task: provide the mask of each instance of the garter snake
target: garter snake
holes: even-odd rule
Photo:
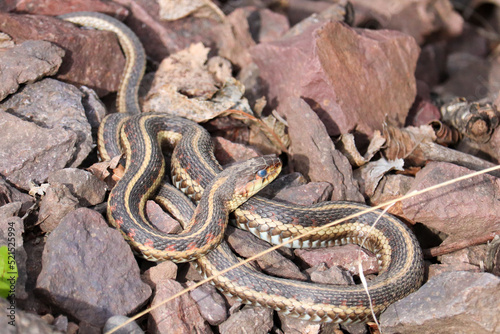
[[[102,123],[99,132],[98,146],[103,159],[119,154],[118,138],[127,156],[125,174],[112,191],[108,203],[108,218],[144,257],[153,260],[169,258],[179,261],[204,255],[197,260],[202,272],[208,277],[239,261],[221,238],[213,236],[210,231],[205,234],[208,246],[191,239],[179,253],[185,257],[170,254],[178,246],[168,246],[163,241],[172,238],[154,229],[145,216],[143,208],[146,199],[154,195],[154,190],[163,175],[164,163],[158,140],[164,140],[175,146],[172,161],[172,179],[175,184],[200,204],[195,212],[188,208],[186,216],[203,212],[212,212],[217,205],[214,196],[217,189],[224,189],[223,183],[211,181],[223,171],[213,155],[210,137],[202,127],[190,121],[162,114],[140,114],[137,98],[137,89],[144,70],[144,51],[137,37],[124,25],[105,15],[85,12],[66,14],[61,18],[80,25],[112,31],[117,35],[127,60],[118,96],[117,108],[122,114],[109,115]],[[414,236],[404,224],[394,217],[386,214],[380,217],[380,212],[372,212],[322,231],[314,233],[307,239],[301,239],[291,244],[292,247],[315,247],[333,244],[360,243],[365,238],[364,247],[375,253],[381,266],[378,276],[367,284],[375,314],[381,313],[388,305],[418,289],[423,279],[423,260],[421,250]],[[370,300],[362,286],[337,286],[287,280],[262,274],[245,265],[214,278],[215,285],[225,293],[249,304],[265,306],[299,318],[317,321],[352,322],[371,320]],[[327,202],[305,207],[253,197],[235,211],[237,225],[273,243],[279,243],[327,222],[361,211],[368,206],[351,202]],[[206,231],[212,227],[205,220],[196,231]]]

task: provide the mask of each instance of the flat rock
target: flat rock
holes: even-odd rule
[[[378,262],[375,256],[368,254],[365,250],[358,247],[358,246],[349,244],[344,246],[338,246],[320,249],[298,249],[293,252],[308,265],[312,267],[316,266],[324,262],[329,267],[338,266],[354,274],[358,274],[358,259],[360,258],[363,269],[363,273],[366,275],[378,272]]]
[[[93,89],[101,96],[117,90],[125,61],[116,37],[113,33],[79,28],[72,24],[53,17],[46,16],[24,15],[0,13],[0,30],[12,37],[15,43],[19,43],[29,40],[45,40],[53,43],[63,48],[66,52],[63,62],[56,78],[80,85],[84,85]]]
[[[0,126],[3,130],[1,134],[0,145],[0,172],[5,178],[8,181],[20,188],[26,190],[30,189],[30,181],[38,183],[43,183],[51,172],[65,167],[68,162],[72,160],[74,154],[77,137],[75,133],[61,129],[49,129],[39,126],[32,122],[23,120],[9,113],[4,112],[0,110]]]
[[[275,250],[259,257],[256,261],[258,265],[263,271],[272,275],[277,276],[304,281],[308,277],[301,272],[299,268],[290,260],[286,258]],[[266,250],[270,247],[268,243],[256,237],[249,232],[228,226],[226,233],[228,242],[237,254],[247,258],[253,256]]]
[[[311,181],[318,182],[327,182],[334,186],[331,200],[348,200],[364,202],[363,198],[352,175],[352,169],[347,159],[336,149],[327,132],[327,130],[317,115],[303,99],[290,97],[281,103],[278,110],[287,110],[287,120],[289,127],[289,134],[291,142],[289,152],[291,159],[289,162],[292,167],[293,171],[299,172],[305,176]]]
[[[143,275],[141,275],[142,280],[148,284],[149,284],[152,289],[156,289],[156,285],[160,283],[162,280],[169,279],[175,279],[177,275],[178,266],[172,261],[167,260],[162,262],[161,262],[145,271]]]
[[[42,259],[42,270],[37,280],[37,291],[48,301],[76,319],[86,322],[98,328],[103,326],[107,319],[114,315],[125,315],[135,311],[146,302],[151,294],[151,288],[140,280],[139,268],[130,248],[119,232],[109,227],[99,213],[85,208],[80,208],[67,215],[47,239]],[[118,284],[110,284],[110,282],[121,282]]]
[[[25,120],[28,120],[40,126],[45,128],[71,132],[76,136],[77,141],[75,146],[71,151],[75,151],[64,167],[78,167],[81,163],[89,154],[93,147],[91,127],[87,120],[83,102],[84,94],[74,86],[52,79],[45,79],[38,82],[28,85],[0,105],[0,110],[6,111],[10,109],[11,113]],[[50,170],[56,170],[60,168]]]
[[[59,183],[50,186],[40,202],[40,208],[37,222],[43,232],[49,232],[53,231],[65,216],[72,211],[80,207],[79,200],[75,197],[67,186]]]
[[[220,334],[228,334],[239,333],[244,328],[247,333],[269,333],[273,326],[273,312],[271,309],[258,307],[245,306],[242,310],[234,313],[224,322],[219,326]]]
[[[8,49],[0,49],[0,82],[2,83],[0,87],[0,101],[10,94],[16,92],[20,84],[27,83],[31,83],[45,76],[52,76],[57,72],[62,62],[62,58],[65,53],[63,49],[47,41],[27,41]]]
[[[216,288],[211,285],[205,284],[198,287],[191,291],[190,295],[197,304],[200,312],[203,317],[210,325],[214,326],[218,325],[224,321],[228,318],[228,309],[224,297],[220,295]]]
[[[218,161],[223,165],[236,162],[237,161],[243,161],[251,158],[256,157],[261,155],[257,150],[253,148],[240,143],[235,143],[228,140],[222,137],[215,137],[213,141],[214,143],[214,153]]]
[[[158,307],[150,312],[149,323],[149,329],[153,334],[160,333],[175,333],[179,334],[204,333],[212,333],[210,327],[205,321],[201,315],[195,301],[191,298],[189,294],[185,294],[163,305]],[[151,304],[152,308],[161,302],[184,289],[180,283],[170,279],[161,280],[161,284],[157,285],[155,296]]]
[[[416,92],[416,84],[414,75],[419,49],[413,38],[399,32],[386,30],[357,30],[338,22],[323,22],[310,27],[297,36],[285,38],[268,43],[261,43],[251,49],[252,58],[259,67],[262,80],[268,89],[267,100],[271,102],[270,108],[281,107],[277,110],[286,120],[290,117],[288,108],[280,106],[289,97],[300,97],[306,101],[317,114],[325,125],[329,135],[334,136],[354,130],[369,136],[377,129],[381,130],[385,119],[394,124],[403,124],[407,113],[414,100]],[[301,126],[308,123],[301,122]]]
[[[333,187],[330,183],[324,182],[311,182],[306,184],[293,187],[288,187],[276,193],[273,199],[287,202],[302,205],[310,205],[321,202],[330,200],[332,196]]]
[[[16,3],[15,12],[43,15],[60,15],[69,12],[87,11],[108,13],[108,15],[112,15],[116,17],[124,17],[127,13],[126,9],[116,3],[99,0],[53,0],[47,1],[41,0],[31,0],[27,1],[20,1]]]
[[[53,184],[57,183],[65,185],[78,200],[81,206],[89,206],[96,205],[103,202],[104,200],[107,188],[105,183],[89,172],[81,169],[73,168],[65,168],[50,174],[47,180],[48,184]]]
[[[392,333],[411,334],[431,333],[436,334],[454,333],[461,334],[472,333],[485,334],[500,333],[500,325],[497,320],[500,313],[500,278],[488,273],[448,272],[432,278],[416,292],[393,304],[382,314],[380,321],[384,332]]]
[[[22,219],[18,216],[22,206],[22,202],[15,202],[4,205],[0,207],[0,245],[4,245],[8,247],[10,253],[14,258],[16,262],[18,273],[15,289],[14,298],[18,300],[27,298],[27,294],[25,286],[27,279],[26,263],[27,259],[27,254],[23,245],[24,223]]]
[[[421,195],[409,198],[403,202],[403,208],[404,216],[448,235],[451,240],[468,239],[500,229],[500,207],[497,200],[500,196],[500,179],[484,174]],[[420,171],[416,175],[409,192],[416,191],[471,173],[469,169],[445,162],[430,162]]]
[[[391,29],[401,31],[415,38],[419,44],[423,44],[428,36],[432,35],[434,39],[441,38],[449,38],[459,35],[462,31],[464,20],[453,8],[452,1],[444,0],[433,1],[431,0],[392,0],[388,1],[384,0],[352,0],[356,14],[356,24],[369,28],[386,29]]]

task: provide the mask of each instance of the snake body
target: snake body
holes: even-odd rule
[[[163,114],[149,113],[141,114],[137,102],[137,88],[144,69],[144,51],[137,37],[123,24],[105,15],[85,12],[67,14],[61,18],[77,24],[116,32],[127,59],[127,63],[118,95],[117,109],[123,114],[112,114],[102,122],[99,132],[98,147],[104,160],[120,153],[119,140],[126,156],[126,173],[112,191],[108,203],[108,219],[145,258],[152,260],[172,259],[182,261],[196,258],[202,272],[207,276],[216,274],[239,261],[222,239],[224,226],[216,232],[211,224],[223,216],[215,211],[227,211],[234,207],[218,208],[215,192],[234,188],[223,184],[221,173],[235,173],[223,171],[214,156],[209,135],[202,127],[191,121]],[[395,217],[376,211],[320,231],[313,230],[318,226],[365,209],[365,205],[349,202],[328,202],[306,207],[252,197],[235,211],[237,225],[272,243],[280,243],[304,232],[312,232],[311,236],[290,243],[290,247],[314,247],[349,243],[362,244],[377,255],[380,265],[379,275],[367,284],[375,314],[382,312],[388,305],[419,288],[423,275],[423,257],[417,241],[409,229]],[[371,319],[370,299],[362,286],[336,286],[302,282],[267,276],[245,265],[214,278],[214,282],[221,291],[249,304],[265,306],[302,319],[327,322],[357,322]],[[188,204],[183,205],[184,218],[192,223],[180,238],[161,233],[153,227],[144,214],[144,201],[153,196],[163,177],[165,167],[159,141],[175,146],[172,158],[172,181],[199,204],[196,210]],[[271,160],[269,173],[273,174],[279,167]],[[195,236],[201,236],[202,244]],[[171,201],[176,202],[176,194]]]

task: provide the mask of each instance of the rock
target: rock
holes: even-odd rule
[[[160,283],[162,280],[169,279],[175,279],[177,275],[178,266],[173,262],[168,260],[159,263],[155,266],[152,267],[145,271],[141,277],[143,281],[149,285],[153,290],[156,289],[156,285]]]
[[[243,309],[233,314],[224,322],[219,327],[220,334],[229,334],[241,332],[242,327],[249,333],[269,333],[273,326],[273,312],[271,309],[258,307],[245,306]]]
[[[459,271],[476,272],[478,273],[482,271],[479,266],[474,265],[467,263],[447,263],[443,264],[431,264],[428,269],[428,277],[429,279],[436,276],[440,275],[446,272],[455,272]]]
[[[419,44],[423,44],[428,36],[432,35],[434,39],[441,38],[447,38],[459,35],[462,31],[464,19],[454,10],[450,0],[431,1],[409,0],[398,0],[386,1],[354,0],[353,3],[356,14],[356,25],[360,25],[369,28],[377,28],[398,30],[414,37]]]
[[[65,185],[77,199],[78,197],[79,205],[84,206],[89,206],[96,205],[103,202],[104,200],[107,188],[105,182],[100,180],[92,174],[84,170],[75,168],[66,168],[50,174],[47,180],[49,184],[59,183]]]
[[[127,10],[116,3],[99,0],[55,0],[47,1],[30,0],[28,1],[21,1],[16,4],[15,11],[21,13],[25,13],[41,15],[60,15],[69,12],[87,11],[96,12],[102,12],[115,17],[125,17],[127,14]]]
[[[325,22],[312,26],[299,35],[267,43],[261,43],[251,49],[252,58],[259,67],[261,77],[268,90],[267,99],[270,103],[270,108],[279,107],[278,113],[288,121],[294,111],[288,109],[286,99],[301,97],[314,110],[325,125],[329,135],[334,136],[354,130],[369,136],[377,129],[381,131],[384,118],[395,124],[403,124],[408,110],[414,101],[416,90],[414,74],[419,49],[413,38],[395,31],[382,30],[378,31],[366,30],[355,30],[339,22]],[[305,124],[302,118],[301,127]]]
[[[342,269],[337,266],[334,266],[330,268],[324,263],[320,263],[320,264],[306,270],[309,275],[312,282],[324,284],[350,285],[354,285],[354,280],[348,271]]]
[[[214,143],[214,153],[217,159],[221,165],[225,165],[231,163],[242,161],[255,157],[262,155],[255,149],[247,146],[240,143],[235,143],[228,140],[222,137],[215,137],[213,141]]]
[[[2,310],[2,316],[0,316],[0,328],[2,328],[2,333],[9,334],[25,333],[42,334],[57,334],[61,332],[55,331],[55,330],[37,315],[22,311],[19,309],[15,309],[13,316],[11,318],[11,310],[9,309],[11,306],[7,300],[0,298],[0,307]]]
[[[63,49],[49,42],[43,41],[26,41],[12,48],[4,50],[0,52],[0,82],[2,82],[0,89],[0,101],[10,94],[16,92],[20,84],[27,83],[31,83],[45,76],[51,76],[56,74],[62,62],[62,58],[65,53]]]
[[[146,204],[146,209],[147,215],[153,225],[158,229],[163,232],[168,233],[178,233],[182,231],[182,227],[180,223],[163,210],[156,202],[149,200]]]
[[[40,204],[40,209],[37,222],[43,232],[50,232],[54,230],[65,216],[72,211],[80,207],[78,199],[73,195],[68,187],[59,183],[50,186],[47,191]]]
[[[296,249],[294,252],[297,256],[309,266],[312,267],[324,263],[329,267],[338,266],[354,274],[359,274],[358,267],[358,260],[360,257],[364,275],[376,273],[378,272],[378,262],[375,256],[369,254],[364,250],[355,245],[349,244],[342,246],[338,246],[320,249]]]
[[[63,62],[56,78],[79,85],[84,85],[93,89],[101,96],[117,90],[125,62],[125,59],[116,38],[113,33],[88,29],[81,29],[72,24],[53,17],[43,16],[19,15],[0,13],[0,30],[11,36],[16,43],[20,43],[26,40],[45,40],[53,43],[63,48],[66,52]]]
[[[446,75],[446,67],[448,52],[448,45],[443,41],[433,43],[423,46],[417,62],[417,66],[415,74],[416,79],[426,83],[430,88],[442,82],[442,78]]]
[[[16,300],[26,299],[28,297],[25,287],[27,280],[27,273],[26,269],[27,253],[23,246],[24,242],[23,240],[24,226],[23,220],[18,215],[22,205],[21,201],[7,204],[0,207],[0,245],[4,245],[8,247],[10,253],[14,258],[16,262],[18,273],[18,277],[16,282],[14,296]]]
[[[378,205],[398,198],[406,194],[409,190],[413,182],[414,178],[410,176],[399,174],[386,174],[381,180],[370,199],[370,203],[373,205]],[[395,215],[402,215],[402,202],[397,202],[389,208],[388,212]]]
[[[20,216],[25,214],[28,209],[34,204],[34,198],[27,194],[20,191],[13,187],[9,184],[0,176],[0,207],[8,203],[18,202],[22,202],[21,208],[19,214]]]
[[[336,150],[333,143],[330,138],[324,125],[315,113],[303,99],[297,98],[289,98],[281,103],[278,110],[287,110],[287,119],[291,144],[289,151],[291,158],[290,163],[293,171],[299,172],[304,175],[312,181],[319,182],[327,182],[333,185],[333,194],[330,200],[349,200],[363,202],[364,200],[352,176],[352,168],[348,161],[340,152]]]
[[[256,260],[258,267],[265,272],[275,276],[305,281],[307,278],[294,263],[286,258],[275,250],[261,256]],[[248,232],[228,226],[226,233],[227,241],[235,252],[241,256],[247,258],[266,250],[270,247],[268,243],[259,239]]]
[[[500,311],[500,278],[487,273],[449,272],[432,278],[416,292],[390,306],[380,317],[381,325],[385,332],[407,334],[433,333],[437,334],[452,333],[476,333],[480,334],[487,333],[500,333],[500,327],[497,320]]]
[[[304,185],[297,186],[293,187],[288,187],[276,193],[273,199],[301,205],[310,205],[321,202],[329,200],[332,196],[333,187],[330,183],[324,182],[311,182]]]
[[[335,329],[337,329],[339,325],[332,323],[321,323],[302,320],[295,318],[286,316],[278,313],[281,324],[281,328],[285,334],[314,334],[329,333],[336,334]]]
[[[90,124],[88,123],[82,103],[83,93],[73,86],[53,79],[44,79],[44,80],[25,86],[25,88],[0,105],[0,110],[6,111],[11,108],[11,113],[23,119],[28,120],[44,128],[55,129],[59,131],[67,131],[73,133],[77,139],[76,146],[69,151],[75,151],[64,167],[77,167],[86,158],[93,147],[93,143]]]
[[[116,327],[121,325],[125,322],[129,320],[129,318],[125,316],[121,315],[116,315],[109,318],[106,322],[103,329],[103,333],[107,333],[107,332],[112,330]],[[113,333],[120,334],[144,334],[144,332],[135,321],[134,321],[122,327]]]
[[[282,191],[284,191],[290,187],[292,188],[307,184],[307,181],[303,175],[297,172],[292,172],[292,173],[281,175],[270,184],[260,191],[259,190],[259,195],[264,196],[262,197],[272,198]]]
[[[52,323],[55,329],[61,332],[66,333],[68,330],[68,323],[69,325],[68,319],[66,316],[60,315],[57,317],[56,317]]]
[[[8,113],[0,111],[0,126],[3,130],[1,134],[0,145],[0,173],[4,176],[6,180],[23,189],[29,190],[30,186],[29,182],[33,181],[37,183],[42,183],[52,171],[64,168],[68,162],[72,160],[75,150],[75,145],[77,140],[76,135],[72,132],[61,129],[49,129],[39,126],[32,122],[26,121]]]
[[[214,286],[205,284],[199,287],[198,287],[190,292],[190,295],[197,304],[200,312],[202,316],[209,324],[213,326],[217,326],[228,318],[228,311],[225,300],[218,292]]]
[[[42,264],[42,269],[37,281],[37,291],[52,304],[57,306],[67,314],[94,327],[102,327],[108,318],[113,315],[128,314],[135,311],[146,302],[151,294],[150,286],[140,281],[139,269],[130,248],[118,231],[108,227],[100,214],[88,209],[80,208],[67,215],[57,227],[49,236],[43,253]],[[120,284],[110,284],[110,282],[120,282]]]
[[[433,228],[448,235],[448,241],[473,238],[500,229],[500,223],[498,219],[500,215],[500,207],[497,202],[496,198],[500,197],[500,183],[498,179],[487,174],[483,174],[418,196],[412,197],[403,201],[403,208],[404,216],[414,221],[420,222],[428,227]],[[409,192],[420,190],[457,177],[472,173],[469,169],[448,163],[440,162],[430,162],[422,170],[417,173]]]
[[[447,68],[457,68],[456,73],[451,73],[449,79],[439,86],[434,87],[434,91],[440,95],[444,99],[452,98],[458,96],[466,98],[469,101],[476,101],[486,97],[491,100],[495,100],[500,86],[500,63],[498,58],[488,59],[475,57],[464,64],[447,64]],[[458,61],[462,62],[464,58],[452,57],[447,61]]]
[[[155,309],[150,312],[149,323],[148,329],[152,333],[184,333],[188,334],[195,333],[212,333],[211,329],[202,317],[194,300],[188,294],[184,294],[179,297]],[[156,293],[151,305],[153,307],[179,292],[185,289],[179,283],[170,279],[164,279],[156,288]]]

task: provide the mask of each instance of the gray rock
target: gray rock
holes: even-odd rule
[[[102,327],[108,318],[114,315],[124,315],[134,312],[146,302],[151,294],[151,288],[140,280],[139,268],[130,248],[118,231],[108,227],[101,215],[94,211],[84,208],[80,208],[67,215],[47,239],[42,259],[42,271],[38,277],[37,284],[37,291],[52,304],[72,316],[95,327]]]
[[[304,281],[308,277],[301,272],[299,268],[290,260],[286,258],[275,250],[263,255],[256,260],[259,268],[263,271],[272,275],[277,276]],[[231,226],[228,226],[226,233],[228,242],[237,254],[247,258],[266,250],[270,247],[268,243],[256,237],[249,232],[238,229]]]
[[[40,204],[40,209],[38,217],[38,224],[43,232],[49,232],[53,231],[65,216],[72,211],[80,207],[79,201],[71,192],[67,186],[58,183],[52,185],[48,188],[46,193],[43,197]]]
[[[243,309],[233,314],[224,322],[219,326],[220,334],[227,334],[240,333],[243,327],[247,333],[267,333],[273,328],[273,312],[271,309],[258,307],[245,306]]]
[[[69,161],[73,159],[77,137],[75,133],[61,129],[50,129],[37,125],[32,122],[23,120],[9,113],[4,112],[0,110],[0,127],[2,130],[0,134],[0,174],[4,176],[6,180],[18,187],[26,190],[30,189],[30,181],[38,183],[43,183],[51,172],[65,167]]]
[[[54,172],[49,175],[47,182],[51,184],[59,183],[64,185],[69,188],[70,192],[79,199],[79,205],[84,206],[92,206],[103,202],[104,200],[107,188],[106,184],[91,173],[81,169],[73,168],[66,168]]]
[[[218,325],[227,319],[228,315],[228,310],[226,305],[225,300],[218,292],[215,287],[211,285],[205,284],[191,291],[190,294],[193,299],[198,305],[201,314],[206,321],[210,324],[214,326]]]
[[[16,92],[20,84],[29,83],[33,82],[45,76],[50,76],[55,74],[59,68],[62,62],[62,58],[65,53],[63,49],[47,41],[38,41],[28,40],[12,48],[8,49],[0,53],[0,87],[0,101],[10,94]]]
[[[52,79],[43,79],[42,81],[27,85],[9,99],[0,104],[0,110],[5,111],[10,109],[11,113],[24,120],[28,120],[36,124],[41,127],[53,130],[69,132],[74,134],[77,140],[75,147],[71,148],[72,154],[71,158],[67,161],[65,166],[58,168],[51,169],[51,171],[59,169],[63,167],[77,167],[87,156],[93,147],[93,143],[90,124],[88,123],[82,101],[84,94],[74,86]]]
[[[104,326],[103,331],[105,333],[112,330],[116,327],[121,325],[130,319],[127,316],[117,315],[109,318],[106,322]],[[135,321],[131,322],[117,330],[113,333],[120,334],[143,334],[144,332]]]
[[[416,334],[464,334],[472,333],[483,334],[500,333],[500,325],[497,318],[500,313],[500,278],[488,273],[473,273],[472,272],[447,272],[432,278],[416,292],[393,304],[382,314],[380,321],[383,331],[387,333]]]

